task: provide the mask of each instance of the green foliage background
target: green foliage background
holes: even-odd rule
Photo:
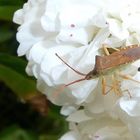
[[[56,140],[65,132],[67,128],[67,124],[65,122],[64,118],[61,117],[59,113],[59,107],[53,106],[48,100],[44,107],[42,108],[47,110],[44,115],[41,111],[42,107],[38,106],[37,107],[29,101],[33,97],[42,95],[37,91],[36,86],[36,81],[32,77],[28,77],[25,72],[25,68],[27,63],[25,57],[18,58],[16,52],[18,45],[16,38],[17,25],[12,22],[13,13],[18,9],[22,8],[23,4],[27,1],[23,0],[0,0],[0,140]]]

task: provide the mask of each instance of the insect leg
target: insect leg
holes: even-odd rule
[[[107,91],[106,91],[105,95],[106,95],[110,92],[111,92],[112,89],[113,91],[113,87],[112,87]]]
[[[120,87],[119,89],[120,85],[119,87],[119,81],[117,81],[117,78],[116,80],[113,74],[112,76],[112,80],[113,86],[112,84],[114,92],[115,93],[120,96],[123,94],[120,92]]]
[[[77,73],[78,74],[84,76],[88,75],[83,73],[82,73],[77,70],[76,71],[73,67],[72,69],[72,66],[71,66],[66,62],[56,53],[55,55],[65,64],[71,69]]]
[[[127,92],[130,98],[132,98],[132,96],[128,89],[126,89],[121,92]]]
[[[111,93],[111,89],[112,91],[114,87],[106,84],[105,78],[103,76],[102,83],[102,94],[105,95],[107,95],[110,91]],[[110,87],[111,88],[107,91],[106,92],[106,87]]]
[[[106,95],[106,83],[104,75],[102,78],[102,94],[105,95]]]
[[[106,81],[104,75],[102,78],[102,93],[103,95],[107,95],[110,91],[114,89],[114,87],[106,84]],[[111,88],[107,91],[106,92],[106,87],[110,87]]]
[[[128,75],[120,74],[118,75],[124,79],[129,80],[131,80],[132,81],[140,84],[140,81],[138,81],[134,79],[130,76]]]
[[[107,48],[108,48],[108,45],[106,44],[101,45],[103,46],[103,49],[106,55],[110,55],[110,54]]]
[[[121,51],[119,49],[112,47],[108,46],[110,45],[105,44],[101,45],[103,46],[103,49],[106,55],[110,55],[111,54],[109,50],[110,49],[112,49],[114,51]]]

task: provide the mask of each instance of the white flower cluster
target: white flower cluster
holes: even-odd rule
[[[97,117],[87,117],[83,111],[79,111],[77,112],[72,114],[68,117],[68,121],[72,121],[69,126],[70,130],[70,131],[63,136],[60,140],[134,140],[134,137],[130,131],[129,131],[127,126],[125,126],[123,122],[118,119],[113,119],[107,116],[101,117],[95,118]],[[78,119],[79,118],[81,119]]]
[[[18,50],[18,56],[26,55],[28,62],[26,70],[28,74],[36,77],[38,89],[47,96],[48,99],[55,104],[62,106],[61,113],[64,115],[69,115],[68,120],[70,123],[70,131],[60,139],[63,140],[140,140],[140,77],[138,69],[140,65],[140,61],[131,64],[126,68],[121,69],[118,74],[108,74],[105,78],[106,95],[102,94],[103,89],[102,76],[89,80],[84,80],[65,87],[60,85],[67,84],[84,77],[71,69],[56,56],[56,53],[76,70],[82,73],[88,73],[95,67],[95,55],[103,55],[103,44],[107,44],[112,48],[119,49],[117,48],[136,44],[140,44],[140,7],[139,9],[140,1],[138,0],[120,0],[116,1],[112,0],[50,0],[28,0],[28,2],[24,4],[23,9],[16,11],[13,19],[15,23],[20,24],[17,35],[17,39],[20,44]]]

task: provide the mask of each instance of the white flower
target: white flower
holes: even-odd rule
[[[140,19],[139,20],[140,14],[139,6],[140,2],[139,0],[133,0],[135,1],[129,0],[124,0],[122,1],[118,0],[118,1],[114,3],[114,1],[110,1],[107,12],[108,12],[107,22],[108,22],[111,34],[116,37],[120,39],[121,40],[126,40],[126,45],[132,44],[139,43],[140,41],[138,37],[135,37],[138,35],[139,37],[140,33],[139,25]]]
[[[70,122],[70,127],[69,125],[70,131],[65,134],[65,135],[60,138],[60,140],[135,140],[133,135],[126,125],[120,120],[119,119],[115,120],[107,116],[99,118],[97,117],[91,118],[86,116],[83,111],[79,111],[72,114],[68,117],[68,121]]]
[[[140,2],[139,0],[119,0],[114,2],[113,0],[87,0],[32,0],[28,0],[28,2],[24,4],[23,9],[18,10],[15,14],[13,20],[21,26],[18,28],[17,39],[20,44],[18,50],[18,56],[26,55],[28,62],[26,69],[26,71],[29,75],[37,77],[37,86],[40,91],[46,95],[49,100],[55,104],[62,106],[61,113],[64,115],[69,115],[82,107],[87,116],[85,121],[79,117],[77,119],[78,125],[60,139],[64,140],[67,139],[73,140],[82,139],[86,140],[91,139],[123,139],[132,139],[129,129],[134,135],[139,140],[139,119],[140,113],[139,109],[140,105],[140,97],[139,72],[136,71],[140,65],[139,61],[135,64],[133,63],[114,72],[104,76],[105,82],[100,74],[97,78],[89,80],[82,80],[64,88],[64,86],[78,79],[84,78],[84,76],[77,73],[61,61],[56,55],[56,53],[65,61],[76,70],[86,74],[93,70],[96,63],[95,59],[97,55],[105,55],[103,52],[103,44],[107,44],[111,47],[117,49],[129,45],[136,44],[140,44],[140,29],[139,25],[140,21],[140,12],[139,8]],[[80,120],[85,122],[82,124],[86,124],[95,130],[85,133],[81,124]],[[88,124],[89,121],[97,123],[97,127]],[[100,120],[96,120],[94,119],[100,116]],[[107,94],[104,97],[103,92]],[[133,79],[129,78],[130,75]]]
[[[97,112],[102,112],[109,109],[111,105],[116,103],[118,99],[118,96],[109,94],[105,97],[102,96],[101,90],[96,93],[97,86],[99,89],[101,84],[99,78],[91,80],[86,80],[76,83],[61,91],[60,91],[59,85],[70,83],[75,80],[82,78],[83,77],[79,75],[66,66],[55,54],[56,53],[60,56],[75,69],[83,73],[87,73],[93,69],[95,64],[95,55],[102,55],[99,50],[102,48],[102,44],[106,43],[113,47],[119,47],[123,44],[129,44],[139,43],[139,34],[138,29],[139,17],[139,8],[137,7],[138,1],[126,0],[122,2],[119,1],[115,3],[111,0],[102,1],[84,0],[82,2],[79,0],[62,0],[61,2],[58,0],[30,0],[24,5],[23,9],[17,11],[14,16],[14,21],[21,25],[18,30],[17,37],[20,44],[18,51],[18,55],[24,55],[24,53],[29,61],[26,70],[29,75],[34,75],[37,79],[38,88],[55,104],[63,106],[61,113],[68,114],[67,108],[71,107],[75,110],[83,104],[89,111],[92,107],[93,112],[97,113],[93,108],[100,108]],[[102,107],[98,102],[97,97],[103,104],[104,97],[108,105]]]
[[[27,2],[29,3],[25,3],[23,7],[24,8],[17,11],[16,12],[13,19],[14,21],[15,22],[21,25],[18,30],[17,37],[17,39],[20,43],[18,50],[18,55],[20,56],[26,54],[33,45],[43,39],[49,33],[46,33],[42,27],[41,22],[41,17],[44,12],[44,7],[46,2],[42,0],[36,0],[38,1],[31,0]]]
[[[95,99],[95,90],[98,86],[98,78],[91,80],[83,81],[74,84],[68,87],[69,91],[64,95],[64,93],[54,98],[56,89],[52,92],[54,86],[66,84],[71,82],[82,77],[70,69],[60,60],[56,57],[55,53],[58,53],[62,58],[76,69],[84,73],[87,73],[93,69],[95,64],[95,55],[102,55],[98,51],[102,46],[105,42],[113,47],[119,47],[123,44],[128,44],[139,43],[139,31],[138,27],[139,19],[139,8],[137,7],[138,1],[134,1],[130,0],[127,2],[126,0],[121,3],[120,1],[115,3],[110,0],[104,1],[106,2],[89,0],[90,1],[83,0],[82,2],[78,0],[73,1],[69,0],[64,1],[53,0],[49,1],[43,0],[30,0],[24,5],[23,9],[19,10],[15,13],[14,20],[17,23],[21,25],[18,29],[17,38],[20,43],[18,50],[18,54],[22,55],[26,54],[27,58],[29,61],[26,70],[29,75],[33,75],[37,78],[38,84],[38,88],[47,95],[50,100],[54,103],[60,105],[68,106],[68,105],[72,106],[72,104],[75,106],[88,102],[89,97],[93,96]],[[94,98],[95,102],[90,105],[98,106],[98,102],[96,105],[96,101]],[[101,96],[99,99],[105,98]],[[114,98],[113,96],[108,98]],[[116,102],[116,98],[114,102]]]
[[[27,58],[29,61],[26,70],[29,75],[33,75],[37,78],[38,82],[44,83],[45,87],[38,83],[39,86],[47,88],[49,85],[52,89],[52,86],[61,84],[68,83],[81,77],[77,74],[76,74],[65,65],[56,57],[55,53],[58,53],[66,61],[72,65],[78,70],[86,73],[94,68],[95,58],[94,56],[98,54],[98,49],[103,41],[109,36],[109,32],[105,23],[105,19],[102,20],[103,14],[98,20],[98,13],[101,9],[100,6],[101,4],[91,0],[88,4],[85,0],[80,5],[75,1],[71,1],[69,0],[60,2],[56,0],[50,1],[35,1],[29,0],[24,6],[22,10],[18,10],[15,14],[14,19],[15,22],[22,25],[18,28],[17,38],[20,43],[18,50],[18,54],[22,55],[26,54]],[[70,87],[71,90],[73,90],[72,94],[70,98],[75,99],[76,104],[79,104],[84,101],[89,94],[96,85],[97,81],[91,80],[93,81],[84,81],[76,85],[80,85],[79,86]],[[53,93],[46,92],[48,98],[53,101]],[[63,104],[62,101],[54,102],[55,103],[61,105]],[[67,14],[70,14],[70,18],[68,18]],[[39,87],[42,91],[46,90]],[[88,42],[92,41],[92,45]],[[81,94],[84,90],[85,94]],[[95,35],[94,41],[92,40]],[[78,16],[81,15],[81,17]],[[69,97],[66,98],[69,99]]]

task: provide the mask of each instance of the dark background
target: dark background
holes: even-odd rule
[[[19,44],[16,40],[16,32],[18,26],[12,22],[13,13],[18,9],[22,8],[23,4],[27,1],[23,0],[0,0],[0,140],[56,140],[67,130],[67,125],[64,118],[60,115],[59,110],[60,112],[60,108],[53,105],[48,101],[46,99],[42,94],[37,91],[36,86],[36,82],[34,78],[29,76],[25,73],[25,69],[27,62],[24,57],[17,57],[16,51]]]

